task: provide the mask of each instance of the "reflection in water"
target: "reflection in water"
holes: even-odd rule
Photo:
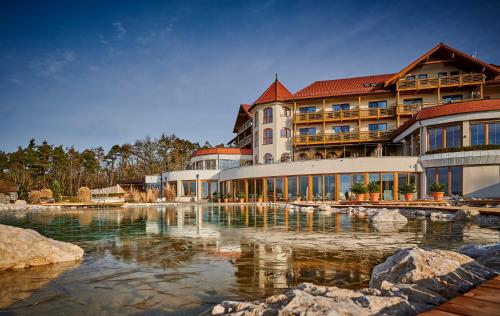
[[[498,229],[486,228],[471,224],[432,222],[425,220],[410,220],[405,227],[374,227],[365,220],[353,218],[343,214],[326,214],[315,212],[294,212],[290,210],[250,206],[203,206],[185,205],[176,207],[103,210],[67,210],[59,212],[17,214],[7,213],[0,214],[0,223],[35,229],[44,235],[60,240],[76,243],[85,249],[85,259],[79,266],[65,268],[55,265],[0,274],[0,283],[7,285],[0,294],[4,306],[9,305],[8,309],[20,314],[61,313],[69,314],[76,313],[106,314],[148,312],[191,314],[202,311],[224,299],[254,299],[277,293],[302,281],[354,289],[367,286],[373,266],[381,262],[398,248],[418,245],[429,248],[455,249],[467,243],[498,241]],[[24,294],[18,283],[33,284]],[[36,287],[40,289],[29,296]]]

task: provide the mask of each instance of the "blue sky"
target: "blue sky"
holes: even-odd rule
[[[500,64],[500,20],[494,15],[500,11],[500,2],[380,1],[346,2],[328,1],[205,1],[201,2],[131,1],[6,1],[0,1],[0,150],[10,151],[34,138],[39,142],[45,139],[52,144],[85,148],[133,142],[138,138],[174,133],[178,136],[202,143],[206,141],[215,144],[229,141],[239,103],[252,103],[273,80],[276,72],[284,84],[293,92],[317,80],[363,75],[395,72],[438,43],[443,42],[492,63]]]

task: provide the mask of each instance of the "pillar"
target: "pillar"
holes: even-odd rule
[[[471,146],[470,131],[470,122],[468,121],[463,121],[462,128],[462,146],[465,147]]]
[[[177,180],[177,197],[183,196],[183,191],[182,193],[183,189],[182,182],[181,180]]]
[[[427,129],[424,125],[420,130],[421,135],[420,136],[420,155],[424,155],[427,150]]]

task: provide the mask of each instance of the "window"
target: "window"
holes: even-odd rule
[[[448,96],[443,96],[443,103],[451,103],[458,102],[463,100],[463,96],[461,95],[452,95]]]
[[[240,161],[238,160],[222,159],[219,161],[220,165],[220,169],[222,170],[231,168],[235,168],[240,166]]]
[[[452,166],[450,167],[426,168],[427,188],[427,194],[430,194],[429,187],[430,186],[435,183],[439,183],[445,185],[444,193],[448,195],[452,194],[457,195],[455,194],[461,195],[463,192],[462,186],[463,178],[463,171],[461,166]]]
[[[428,130],[429,147],[429,150],[433,150],[443,148],[443,129],[441,128],[433,128]]]
[[[421,98],[413,98],[411,99],[407,99],[403,100],[403,104],[408,105],[421,104],[423,103],[423,99]]]
[[[263,110],[263,124],[273,123],[273,109],[269,107]]]
[[[483,123],[474,123],[470,125],[471,143],[471,145],[482,145],[486,143],[485,134],[485,124]]]
[[[488,123],[488,144],[491,144],[500,145],[500,122],[492,122]]]
[[[254,140],[254,147],[258,147],[258,133],[256,130]]]
[[[323,200],[323,176],[319,175],[314,175],[316,176],[312,176],[312,196],[314,201],[318,201]]]
[[[293,177],[287,177],[288,187],[287,186],[288,194],[288,200],[290,201],[295,199],[297,195],[297,177],[295,176],[291,176]]]
[[[462,143],[462,135],[460,126],[456,125],[458,126],[452,126],[446,127],[446,148],[452,148],[461,147]]]
[[[335,177],[334,175],[325,175],[324,178],[324,199],[327,200],[335,200],[335,188],[336,184]]]
[[[381,101],[370,101],[369,103],[369,107],[370,109],[379,108],[387,108],[387,101],[385,100]]]
[[[385,131],[387,130],[387,123],[378,123],[376,124],[369,124],[369,130],[370,132]]]
[[[209,159],[211,160],[206,160],[206,169],[211,170],[215,170],[216,168],[216,160],[214,159]]]
[[[419,74],[418,77],[419,80],[422,80],[427,79],[427,74]]]
[[[273,142],[273,130],[270,128],[267,128],[265,129],[264,130],[263,144],[265,145],[268,144],[272,144]]]
[[[303,107],[299,108],[299,112],[302,113],[312,113],[316,112],[316,107],[312,106],[308,107]]]
[[[284,117],[289,117],[291,116],[291,112],[290,108],[286,107],[282,107],[281,110],[281,116]]]
[[[350,105],[348,104],[335,104],[333,105],[332,106],[332,111],[345,111],[350,109]]]
[[[303,136],[308,135],[315,135],[316,133],[316,129],[315,127],[312,127],[308,128],[300,128],[299,130],[299,134]]]
[[[410,81],[414,81],[415,79],[415,75],[408,75],[406,78],[406,80]]]
[[[264,163],[266,164],[270,164],[274,162],[272,154],[268,153],[267,152],[264,156]]]
[[[281,138],[290,138],[291,136],[291,130],[288,128],[285,127],[281,129],[280,134]]]
[[[334,126],[333,129],[333,133],[348,133],[350,131],[350,127],[349,125],[346,125],[342,126]]]
[[[438,78],[446,77],[448,74],[447,72],[439,72],[438,74]]]

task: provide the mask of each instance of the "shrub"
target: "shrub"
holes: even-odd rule
[[[42,198],[42,192],[39,190],[32,190],[29,195],[31,204],[32,203],[39,203],[41,198]]]
[[[435,183],[433,183],[429,188],[430,191],[433,192],[444,192],[445,186],[444,184],[440,184],[437,182]]]
[[[55,179],[52,183],[52,189],[53,195],[55,202],[60,202],[61,200],[61,188],[60,183],[56,180]]]
[[[399,187],[399,193],[404,194],[409,194],[414,193],[416,192],[416,188],[414,183],[406,183],[408,184],[404,184]]]
[[[245,193],[241,192],[237,195],[238,199],[245,199],[246,197]]]
[[[232,195],[228,193],[229,194],[225,194],[224,197],[224,199],[231,199],[232,197]]]
[[[168,185],[164,188],[164,196],[166,201],[171,202],[175,201],[176,193],[172,186]]]
[[[78,201],[81,202],[87,202],[91,201],[91,190],[87,187],[80,187],[78,190],[77,195]]]
[[[361,183],[354,183],[351,187],[351,191],[356,194],[362,194],[367,193],[368,190],[365,184]]]
[[[380,191],[380,187],[379,183],[375,182],[370,182],[367,187],[369,193],[379,193]]]

